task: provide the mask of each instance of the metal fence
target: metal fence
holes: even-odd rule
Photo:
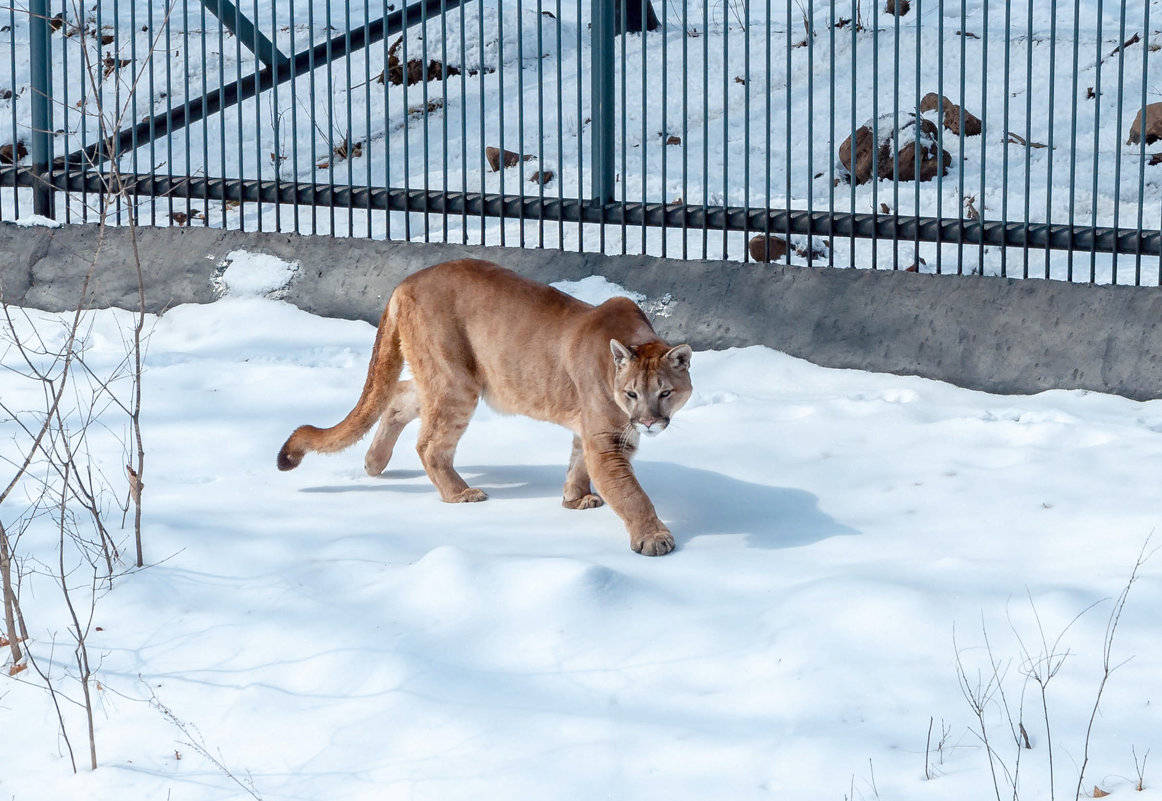
[[[1162,105],[1151,109],[1162,70],[1156,1],[1040,0],[1026,4],[967,0],[563,0],[210,0],[29,0],[0,14],[0,218],[8,221],[36,212],[70,223],[108,218],[151,225],[183,225],[641,253],[688,258],[787,259],[793,263],[1157,285],[1162,281],[1162,156],[1149,148],[1162,132]]]

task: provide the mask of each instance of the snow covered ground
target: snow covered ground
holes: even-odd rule
[[[762,347],[694,354],[694,397],[663,436],[644,442],[636,470],[679,544],[663,559],[637,556],[610,510],[568,511],[559,502],[571,435],[564,430],[480,408],[457,453],[461,471],[491,496],[485,504],[443,505],[419,466],[410,427],[383,477],[364,475],[361,450],[308,458],[294,473],[278,473],[273,456],[294,425],[333,423],[349,410],[361,387],[374,329],[365,323],[317,318],[261,294],[277,284],[278,263],[235,256],[221,300],[151,318],[145,390],[145,569],[128,573],[97,604],[90,649],[97,662],[97,772],[70,773],[47,694],[35,681],[0,679],[0,797],[18,799],[321,799],[994,798],[993,773],[958,675],[988,696],[982,707],[1002,799],[1012,797],[1001,762],[1018,777],[1020,798],[1050,798],[1050,752],[1057,798],[1074,798],[1112,610],[1160,517],[1154,475],[1162,457],[1162,404],[1075,391],[1002,398],[923,379],[819,368]],[[1162,799],[1162,641],[1158,636],[1162,565],[1156,555],[1141,566],[1115,630],[1111,675],[1094,721],[1082,795],[1098,787],[1120,799]],[[71,695],[68,638],[51,581],[33,576],[23,589],[33,648]],[[87,356],[98,372],[122,359],[124,313],[93,313]],[[15,374],[12,350],[3,351],[0,393],[7,403],[35,409],[39,397]],[[1033,673],[1046,657],[1062,657],[1047,687],[1048,727]],[[124,457],[116,446],[95,454],[94,464],[116,476]],[[28,547],[56,536],[44,519],[26,533]],[[11,459],[16,431],[1,420],[0,454]],[[1033,748],[1018,753],[1009,723],[1022,722]],[[29,311],[40,331],[56,331],[56,315]],[[76,710],[66,705],[76,747],[84,740]],[[0,509],[7,525],[21,503]]]

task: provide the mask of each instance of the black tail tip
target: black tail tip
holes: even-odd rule
[[[279,452],[277,458],[277,466],[280,471],[288,471],[297,467],[301,462],[304,456],[304,452],[296,449],[292,449],[289,440]]]

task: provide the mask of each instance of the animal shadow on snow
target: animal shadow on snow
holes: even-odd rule
[[[760,548],[780,548],[802,546],[831,537],[858,534],[857,530],[841,524],[819,509],[817,496],[803,490],[752,483],[715,472],[671,463],[638,460],[634,464],[640,482],[680,545],[698,536],[745,535],[750,546]],[[486,490],[492,503],[513,499],[544,499],[546,503],[559,504],[565,475],[565,465],[464,465],[457,468],[469,484]],[[393,482],[425,476],[422,470],[388,470],[381,477],[384,483],[312,487],[305,492],[365,492],[436,493],[429,482],[401,484]],[[586,514],[581,510],[569,514]]]

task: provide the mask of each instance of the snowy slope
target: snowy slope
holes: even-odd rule
[[[618,200],[823,210],[971,218],[970,207],[987,219],[1155,229],[1162,225],[1156,148],[1126,144],[1131,122],[1143,103],[1154,102],[1162,71],[1157,8],[1143,2],[914,2],[904,18],[882,13],[884,2],[705,2],[655,3],[663,29],[617,40],[615,145]],[[592,191],[589,2],[481,0],[415,28],[397,46],[396,36],[123,157],[125,171],[291,180],[312,183],[590,198]],[[98,50],[92,37],[53,35],[56,154],[94,142],[101,112],[112,130],[153,110],[161,114],[254,71],[256,59],[195,2],[119,1],[85,6],[61,2],[69,22],[113,38]],[[142,220],[166,226],[175,211],[194,224],[409,239],[464,241],[743,259],[746,237],[711,233],[595,227],[400,214],[384,215],[293,207],[221,206],[179,199],[141,206]],[[840,182],[839,147],[865,121],[914,110],[924,94],[938,91],[984,120],[984,134],[963,139],[942,130],[942,143],[953,161],[948,175],[927,184],[871,182],[855,188]],[[969,248],[919,246],[922,270],[1044,276],[1084,281],[1159,284],[1158,259],[1110,256]],[[285,54],[301,52],[345,30],[356,30],[384,13],[377,4],[316,0],[247,0],[240,7]],[[14,96],[0,99],[1,141],[28,140],[31,120],[28,62],[19,55],[28,38],[27,16],[12,14],[12,33],[0,37],[0,74],[9,69]],[[835,239],[827,264],[903,269],[918,262],[913,244]],[[406,87],[377,81],[391,54],[405,60],[437,61],[463,69],[459,75]],[[497,173],[485,167],[483,150],[491,145],[537,157]],[[115,57],[127,65],[85,80],[85,65]],[[5,220],[27,213],[28,196],[18,214],[7,191],[0,198]],[[544,168],[556,177],[543,187],[528,180]],[[86,198],[74,197],[70,213],[83,215]]]

